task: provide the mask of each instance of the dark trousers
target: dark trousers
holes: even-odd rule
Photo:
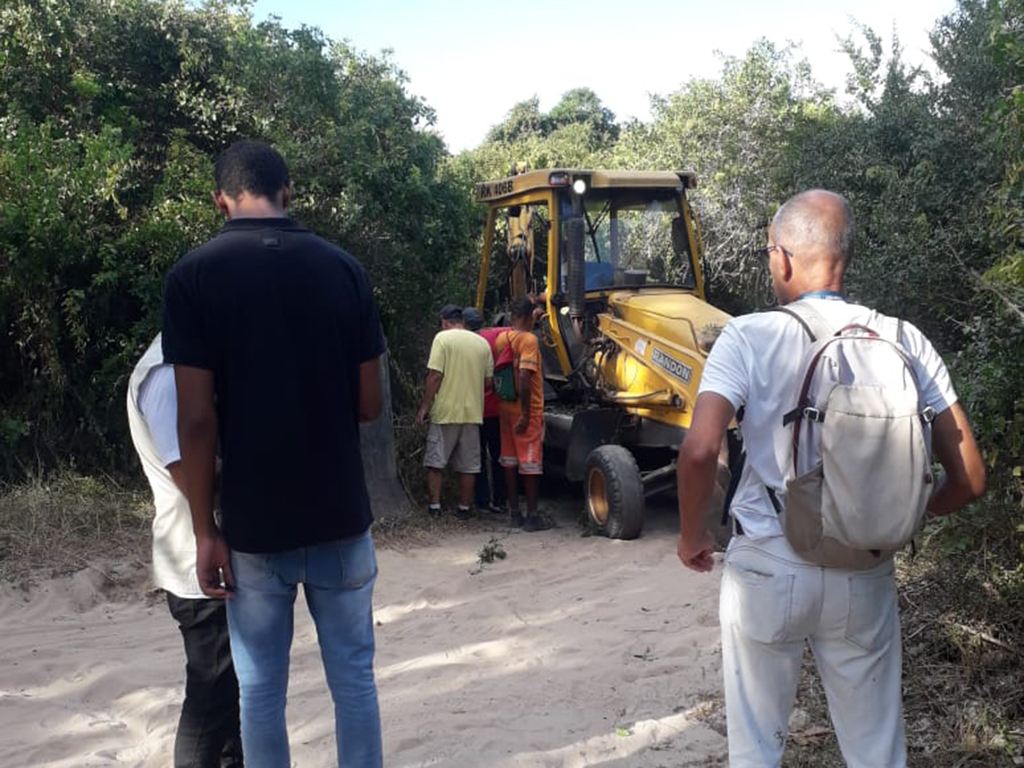
[[[225,603],[221,600],[180,598],[168,592],[167,599],[171,614],[178,623],[183,638],[186,658],[186,690],[175,741],[174,754],[174,768],[239,768],[243,765],[239,715],[239,690],[231,656]]]
[[[491,503],[499,507],[505,507],[507,500],[507,495],[503,470],[499,463],[499,459],[501,451],[501,439],[498,416],[484,418],[483,423],[480,428],[481,470],[477,476],[475,488],[476,506],[481,509]],[[493,479],[493,492],[488,476],[488,461],[490,466],[490,474]]]

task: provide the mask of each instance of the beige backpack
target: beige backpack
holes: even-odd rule
[[[902,321],[876,314],[871,327],[851,324],[834,332],[817,310],[801,301],[779,309],[800,321],[812,341],[804,353],[799,393],[795,393],[794,408],[783,416],[782,427],[792,431],[783,498],[772,489],[768,489],[787,540],[800,555],[823,566],[869,569],[911,541],[920,526],[934,485],[930,456],[932,408],[922,406],[920,388],[910,359],[902,344]]]

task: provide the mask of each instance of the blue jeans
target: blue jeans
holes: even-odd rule
[[[343,768],[379,768],[382,764],[381,727],[373,667],[374,645],[371,595],[378,570],[370,531],[359,536],[278,553],[258,554],[231,552],[236,591],[227,604],[232,652],[240,688],[242,740],[247,768],[289,768],[290,760],[285,714],[290,650],[293,634],[293,608],[299,582],[303,584],[307,604],[315,623],[328,685],[334,702],[338,763]]]

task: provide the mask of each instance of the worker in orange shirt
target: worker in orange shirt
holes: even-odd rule
[[[501,449],[500,464],[504,467],[511,525],[531,532],[549,529],[552,525],[538,513],[539,479],[543,469],[544,394],[539,343],[532,331],[534,306],[529,298],[520,298],[511,304],[512,330],[497,337],[496,348],[498,355],[511,344],[517,399],[500,401],[499,419],[501,435]],[[525,520],[520,512],[517,474],[523,478],[527,508]]]

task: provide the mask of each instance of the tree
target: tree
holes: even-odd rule
[[[577,124],[587,126],[596,142],[602,146],[611,144],[619,138],[619,127],[616,123],[614,113],[604,105],[594,91],[589,88],[577,88],[566,92],[547,115],[552,131],[567,125]]]
[[[468,154],[479,177],[490,177],[504,175],[513,162],[527,163],[532,167],[576,167],[600,165],[618,138],[619,129],[613,112],[605,107],[597,95],[590,88],[578,88],[566,92],[556,106],[546,114],[541,112],[537,97],[515,104],[502,122],[491,129],[484,144]]]
[[[794,47],[778,48],[767,40],[760,40],[741,58],[724,58],[720,79],[692,79],[672,94],[652,98],[653,122],[649,125],[635,124],[626,129],[613,153],[617,165],[642,169],[678,169],[696,172],[699,183],[694,200],[701,217],[707,255],[707,278],[717,302],[736,311],[768,302],[766,275],[754,268],[751,253],[764,242],[766,226],[775,209],[793,190],[788,158],[798,152],[810,126],[836,119],[838,112],[830,94],[814,81],[806,61],[796,60]]]
[[[502,122],[492,128],[487,137],[486,142],[515,142],[538,136],[544,136],[548,133],[549,125],[546,117],[540,110],[538,97],[534,96],[529,99],[515,104]]]
[[[132,363],[159,328],[162,278],[177,258],[216,232],[220,220],[209,201],[213,155],[239,137],[261,138],[275,144],[289,161],[297,187],[292,213],[305,224],[360,256],[371,274],[391,348],[393,386],[400,401],[421,364],[422,341],[431,329],[421,321],[444,300],[468,298],[467,277],[476,230],[466,186],[445,169],[445,146],[431,130],[433,110],[405,91],[405,76],[385,57],[367,56],[312,29],[287,30],[275,21],[254,24],[246,2],[218,2],[197,6],[183,0],[11,0],[0,13],[0,323],[0,467],[8,475],[73,462],[85,470],[123,468],[132,460],[124,416],[123,391]]]

